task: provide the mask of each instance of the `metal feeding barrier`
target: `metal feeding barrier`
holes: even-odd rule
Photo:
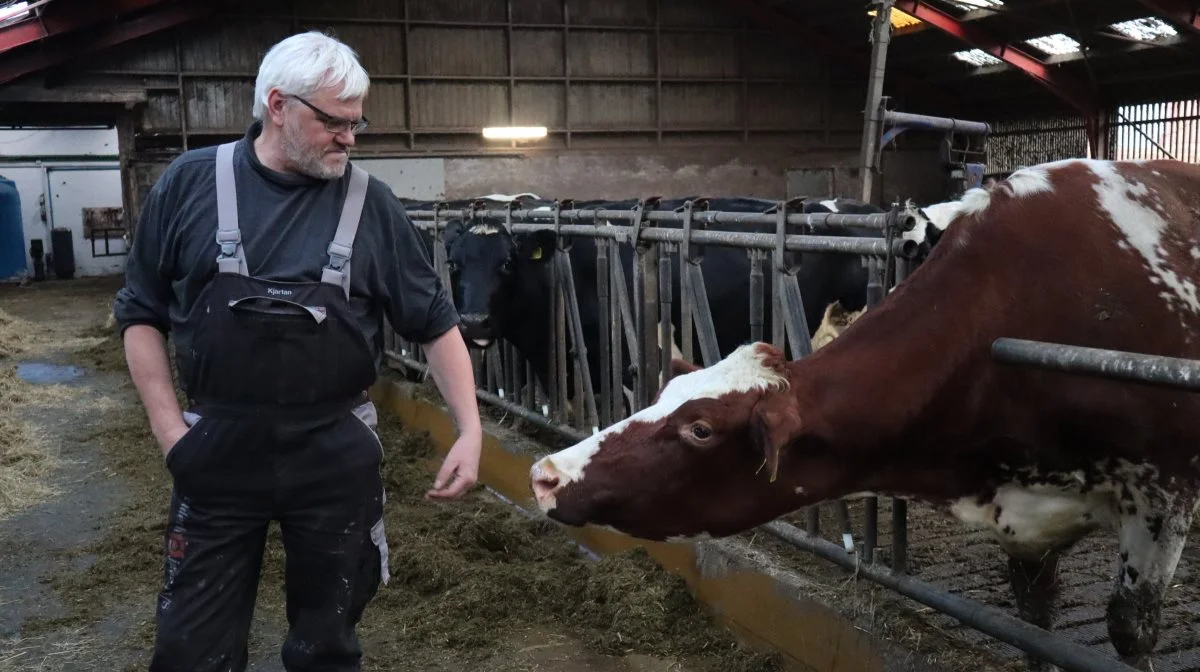
[[[530,361],[507,342],[495,342],[484,352],[474,351],[479,399],[569,441],[577,441],[647,405],[660,385],[659,373],[669,374],[671,349],[661,345],[674,341],[673,282],[680,282],[680,349],[685,359],[708,366],[720,359],[712,314],[701,268],[706,247],[742,248],[747,256],[751,340],[768,340],[797,359],[812,353],[794,256],[799,253],[859,255],[868,269],[867,306],[877,305],[912,269],[916,245],[900,236],[916,222],[896,204],[888,213],[865,215],[795,213],[796,201],[771,202],[769,212],[702,211],[703,199],[685,201],[681,207],[658,211],[659,199],[647,199],[628,209],[574,208],[571,201],[551,202],[548,206],[493,208],[474,202],[455,208],[439,203],[409,208],[411,221],[426,235],[439,276],[450,286],[443,232],[448,221],[485,222],[504,227],[512,234],[553,231],[555,243],[550,274],[553,301],[549,352],[537,353],[549,362],[549,388],[540,400]],[[865,503],[861,540],[854,544],[846,500],[831,503],[844,540],[841,547],[820,536],[819,506],[807,507],[805,530],[776,520],[759,528],[772,536],[836,564],[1066,670],[1131,672],[1123,663],[994,608],[907,575],[908,520],[902,500],[893,500],[890,567],[875,561],[878,520],[874,497]],[[596,297],[599,314],[599,384],[593,385],[570,252],[574,240],[585,237],[595,240]],[[397,367],[421,373],[427,369],[421,352],[389,332],[388,360]],[[1047,359],[1045,351],[1032,355],[1017,342],[1000,342],[1000,357]],[[820,234],[854,226],[878,232],[877,237]],[[633,277],[628,284],[621,250],[635,254],[628,268]],[[632,381],[632,401],[621,393],[626,374]],[[755,231],[715,230],[716,225],[759,228]],[[1089,360],[1076,354],[1073,366],[1086,366]],[[768,325],[763,312],[768,299],[772,308]]]
[[[706,247],[718,246],[745,249],[750,323],[749,341],[768,340],[796,358],[811,354],[810,330],[797,277],[796,253],[848,254],[861,257],[869,272],[867,306],[880,302],[892,280],[902,279],[919,245],[899,235],[916,225],[915,218],[895,204],[890,212],[862,215],[793,212],[800,201],[760,202],[768,212],[698,211],[693,200],[672,211],[654,210],[660,202],[652,198],[627,210],[570,208],[560,201],[544,209],[486,209],[479,204],[458,209],[410,207],[409,218],[431,238],[435,268],[450,287],[442,232],[448,219],[504,225],[512,235],[554,230],[556,243],[551,274],[553,304],[547,369],[553,372],[546,391],[547,403],[536,404],[532,365],[508,343],[494,343],[482,357],[476,356],[480,399],[573,441],[648,405],[670,373],[671,349],[660,346],[674,341],[673,283],[679,281],[680,339],[683,359],[709,366],[719,361],[718,340],[701,265]],[[567,240],[579,237],[595,238],[598,317],[599,383],[594,385]],[[846,548],[854,551],[847,504],[833,504]],[[861,552],[872,561],[877,536],[876,521],[869,511]],[[895,520],[893,557],[904,563],[906,518]],[[409,367],[424,365],[417,351],[404,343],[392,359]],[[814,231],[843,232],[848,226],[877,232],[877,236],[817,235]],[[631,247],[637,258],[628,267],[633,277],[627,284],[620,246]],[[809,532],[819,532],[819,507],[807,511]],[[710,229],[717,223],[741,228],[758,225],[762,232]],[[764,300],[770,295],[772,323],[766,325]],[[632,401],[621,392],[629,375]],[[568,386],[568,373],[573,375],[573,390]]]

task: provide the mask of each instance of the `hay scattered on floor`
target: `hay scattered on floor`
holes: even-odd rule
[[[420,499],[432,479],[429,462],[435,452],[424,434],[405,433],[394,419],[386,416],[381,429],[387,457],[384,472],[391,504],[385,517],[391,548],[392,583],[382,590],[369,610],[363,634],[372,644],[367,657],[380,665],[399,656],[412,662],[414,651],[438,652],[450,648],[458,652],[464,665],[480,662],[528,626],[550,627],[575,635],[595,653],[613,655],[633,653],[690,661],[690,669],[782,670],[779,659],[740,648],[728,632],[714,625],[704,606],[692,597],[682,579],[663,570],[641,549],[591,562],[551,523],[528,518],[481,490],[454,504],[430,503]]]
[[[12,358],[25,352],[35,339],[38,327],[31,322],[15,317],[0,308],[0,360]]]
[[[432,480],[433,450],[426,436],[405,431],[394,417],[383,411],[380,428],[386,456],[384,474],[388,495],[386,518],[392,578],[368,607],[360,632],[365,651],[365,670],[392,669],[400,659],[412,670],[495,669],[495,658],[531,630],[563,632],[595,654],[640,654],[679,660],[690,670],[765,672],[783,669],[779,658],[742,649],[727,631],[713,624],[703,605],[691,597],[683,581],[663,570],[641,550],[590,562],[550,523],[533,521],[479,488],[458,502],[438,503],[421,499]],[[95,554],[97,560],[87,569],[53,578],[52,585],[73,606],[71,615],[38,624],[39,631],[96,622],[132,597],[145,613],[129,642],[131,649],[148,651],[153,635],[153,597],[161,578],[162,537],[170,486],[143,415],[125,407],[108,415],[89,439],[100,445],[107,463],[130,482],[130,503],[115,514],[103,539],[71,555]],[[256,611],[256,623],[284,623],[283,559],[278,528],[271,527]],[[255,629],[250,647],[278,648],[274,633]]]
[[[0,365],[0,413],[11,413],[23,408],[38,406],[52,406],[67,403],[79,397],[81,393],[80,388],[62,384],[32,384],[20,378],[17,373],[17,367],[12,365]]]
[[[82,627],[70,632],[56,633],[52,640],[42,637],[23,638],[19,637],[0,641],[0,672],[39,672],[43,670],[60,670],[90,660],[94,650],[95,638],[85,634]]]
[[[78,340],[70,345],[70,358],[73,363],[95,371],[123,373],[128,373],[128,367],[122,342],[113,330],[103,326],[95,326],[85,331]]]
[[[0,416],[0,520],[44,501],[58,494],[57,489],[47,483],[47,479],[58,464],[58,458],[35,426],[28,422],[7,416]]]

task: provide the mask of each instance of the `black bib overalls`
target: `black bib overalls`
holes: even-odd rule
[[[202,292],[182,327],[192,333],[189,352],[176,354],[182,386],[187,395],[189,431],[169,450],[165,462],[175,482],[167,531],[164,586],[159,597],[152,671],[243,671],[247,663],[247,642],[268,526],[271,520],[279,520],[286,557],[286,593],[289,630],[281,652],[286,670],[358,670],[361,653],[354,630],[364,608],[387,575],[387,550],[382,521],[381,446],[375,433],[375,408],[365,394],[376,378],[375,361],[349,307],[349,261],[367,188],[368,174],[353,164],[344,206],[320,282],[278,282],[249,277],[240,236],[233,161],[235,142],[218,147],[216,164],[218,272]]]

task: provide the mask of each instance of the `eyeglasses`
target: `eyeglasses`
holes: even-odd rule
[[[328,131],[335,134],[339,134],[348,130],[353,134],[357,135],[368,126],[368,121],[364,116],[357,120],[352,120],[334,116],[325,112],[299,96],[293,95],[288,96],[298,101],[313,110],[318,120],[322,122]]]

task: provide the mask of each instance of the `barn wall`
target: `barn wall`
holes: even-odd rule
[[[358,156],[382,159],[444,157],[446,189],[499,191],[503,180],[542,184],[541,190],[567,193],[720,192],[782,196],[787,169],[827,163],[829,152],[858,152],[867,73],[828,58],[793,37],[755,24],[720,0],[474,0],[455,3],[404,0],[382,3],[359,0],[264,0],[173,32],[152,35],[75,63],[63,70],[71,84],[101,87],[145,86],[148,101],[138,111],[133,170],[137,201],[165,164],[182,150],[240,137],[249,122],[255,73],[264,51],[283,37],[305,29],[328,30],[354,47],[374,80],[364,111],[372,125],[358,140]],[[549,127],[550,137],[526,144],[483,140],[481,126],[535,123]],[[864,36],[870,18],[863,13]]]
[[[118,165],[113,161],[117,156],[116,130],[112,128],[70,128],[56,129],[18,128],[0,130],[0,175],[15,182],[20,199],[26,269],[32,274],[33,265],[30,249],[32,240],[41,240],[46,253],[52,253],[50,227],[70,228],[74,233],[73,251],[77,276],[96,275],[122,272],[125,256],[93,256],[90,240],[83,237],[81,207],[121,206]],[[124,251],[122,240],[110,240],[109,251],[119,253]],[[101,240],[96,247],[98,255],[106,251]]]
[[[749,155],[735,147],[677,152],[593,152],[559,153],[518,158],[446,158],[446,198],[467,198],[489,193],[512,193],[531,192],[544,197],[568,197],[580,199],[645,197],[649,196],[724,195],[780,199],[804,195],[824,195],[861,198],[860,156],[856,151],[829,152],[762,150]],[[927,202],[941,200],[946,196],[936,151],[905,151],[885,154],[882,187],[884,200],[912,198]],[[828,189],[806,189],[801,193],[789,187],[789,173],[816,168],[830,173],[833,178],[823,183]]]
[[[55,129],[17,128],[0,130],[0,160],[28,159],[33,160],[67,156],[76,157],[117,158],[117,137],[116,130],[112,128],[69,128]]]

